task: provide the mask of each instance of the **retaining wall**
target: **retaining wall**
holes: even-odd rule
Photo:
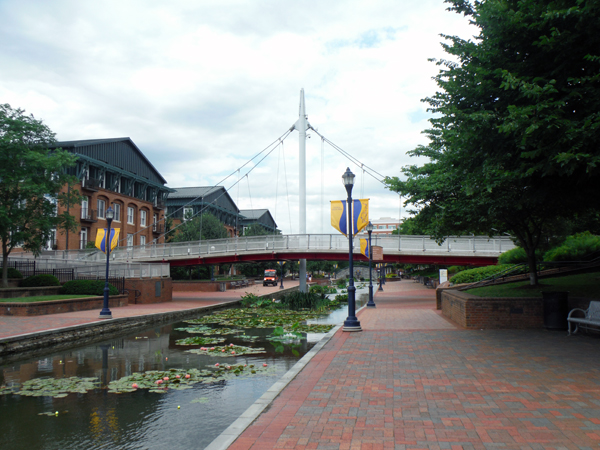
[[[0,315],[7,316],[32,316],[52,314],[97,309],[102,309],[103,305],[103,297],[89,297],[85,298],[46,301],[26,303],[16,302],[0,303]],[[109,307],[114,308],[128,305],[128,299],[127,295],[118,295],[109,297]]]
[[[169,302],[172,302],[173,283],[171,278],[160,277],[162,278],[138,279],[125,279],[125,289],[129,291],[129,303],[134,304],[145,304]]]
[[[460,326],[469,329],[514,329],[543,328],[543,298],[486,298],[474,296],[463,292],[451,289],[445,289],[440,292],[442,314]],[[589,305],[589,299],[577,298],[569,298],[569,310],[576,308],[586,309]]]

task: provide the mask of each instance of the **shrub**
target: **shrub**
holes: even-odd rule
[[[470,283],[477,282],[485,279],[493,275],[501,272],[507,269],[513,265],[502,265],[498,265],[488,266],[471,269],[460,272],[452,277],[450,280],[453,284]]]
[[[574,261],[583,259],[586,256],[592,253],[600,251],[600,237],[592,235],[589,231],[576,234],[567,238],[563,244],[545,253],[544,257],[544,261]]]
[[[325,298],[323,294],[319,294],[312,292],[305,293],[297,291],[298,292],[292,292],[287,294],[282,297],[281,302],[287,308],[291,310],[298,310],[305,309],[318,310],[323,308],[329,306],[329,301]]]
[[[498,258],[498,264],[519,264],[527,262],[527,257],[526,253],[524,249],[520,247],[515,247],[517,248],[512,249],[501,254]]]
[[[271,306],[273,303],[272,299],[258,297],[257,295],[250,293],[245,293],[247,294],[241,297],[241,305],[246,308],[258,308]]]
[[[60,282],[55,276],[47,274],[39,274],[41,275],[36,275],[28,277],[24,279],[20,282],[20,287],[37,287],[56,286],[60,286]]]
[[[104,295],[105,281],[99,280],[74,280],[65,283],[60,290],[60,294],[69,295],[91,295],[102,296]],[[109,283],[109,295],[118,295],[119,293],[118,289]]]
[[[347,303],[348,301],[348,294],[339,294],[335,296],[335,301],[341,303]]]
[[[9,267],[7,270],[7,275],[9,279],[22,279],[23,277],[20,271],[14,268]]]

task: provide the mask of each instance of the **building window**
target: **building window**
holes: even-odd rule
[[[104,219],[105,217],[105,212],[106,204],[104,200],[99,199],[97,200],[98,218]]]
[[[184,221],[190,220],[192,218],[193,214],[193,208],[189,207],[184,207],[183,212],[183,217]]]
[[[156,231],[157,229],[158,214],[154,213],[156,214],[153,214],[153,231]]]
[[[134,243],[134,235],[130,233],[128,233],[127,236],[127,246],[129,247],[133,247]]]
[[[128,207],[127,212],[127,223],[132,225],[135,223],[134,220],[134,208],[132,207]]]
[[[143,228],[144,227],[147,225],[147,211],[143,210],[141,210],[140,213],[140,224]]]
[[[119,222],[121,221],[121,205],[117,203],[115,203],[113,204],[114,214],[114,221]]]
[[[146,243],[146,236],[140,236],[140,245],[145,245]]]
[[[86,196],[85,195],[82,199],[81,210],[81,218],[83,219],[87,219],[89,216],[89,198]]]
[[[88,229],[86,228],[81,228],[80,241],[80,249],[85,249],[87,245],[88,239]]]

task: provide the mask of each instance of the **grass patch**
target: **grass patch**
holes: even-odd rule
[[[98,297],[94,295],[48,295],[46,296],[20,297],[14,298],[4,298],[0,299],[0,303],[8,302],[31,303],[44,301],[61,300],[80,298]]]
[[[482,297],[542,297],[542,292],[547,291],[568,291],[570,297],[584,297],[592,299],[600,299],[600,290],[598,286],[600,282],[600,272],[595,272],[591,273],[579,274],[553,278],[544,278],[539,280],[539,286],[529,286],[529,280],[493,286],[488,286],[466,290],[465,292]]]

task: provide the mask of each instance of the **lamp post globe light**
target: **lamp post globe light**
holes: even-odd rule
[[[366,228],[368,233],[369,265],[369,299],[367,305],[367,307],[375,308],[376,306],[373,300],[373,296],[372,273],[372,256],[371,237],[374,227],[370,221]]]
[[[283,279],[284,277],[283,264],[285,263],[282,261],[280,261],[281,278],[280,283],[280,289],[284,289]]]
[[[102,319],[112,319],[112,314],[109,308],[109,260],[111,248],[111,242],[110,238],[111,224],[114,217],[114,210],[110,207],[106,210],[107,230],[105,240],[106,264],[106,272],[104,293],[103,304],[103,308],[100,313],[99,318]]]
[[[383,291],[383,286],[382,288],[383,282],[383,278],[384,266],[382,262],[380,265],[379,263],[379,286],[378,291]]]
[[[355,290],[353,275],[354,274],[353,267],[353,215],[352,211],[353,201],[351,195],[355,176],[348,167],[346,171],[343,175],[342,179],[348,195],[347,202],[348,231],[349,247],[349,283],[347,291],[348,291],[348,316],[343,325],[343,331],[362,331],[361,325],[356,316],[355,309]]]

